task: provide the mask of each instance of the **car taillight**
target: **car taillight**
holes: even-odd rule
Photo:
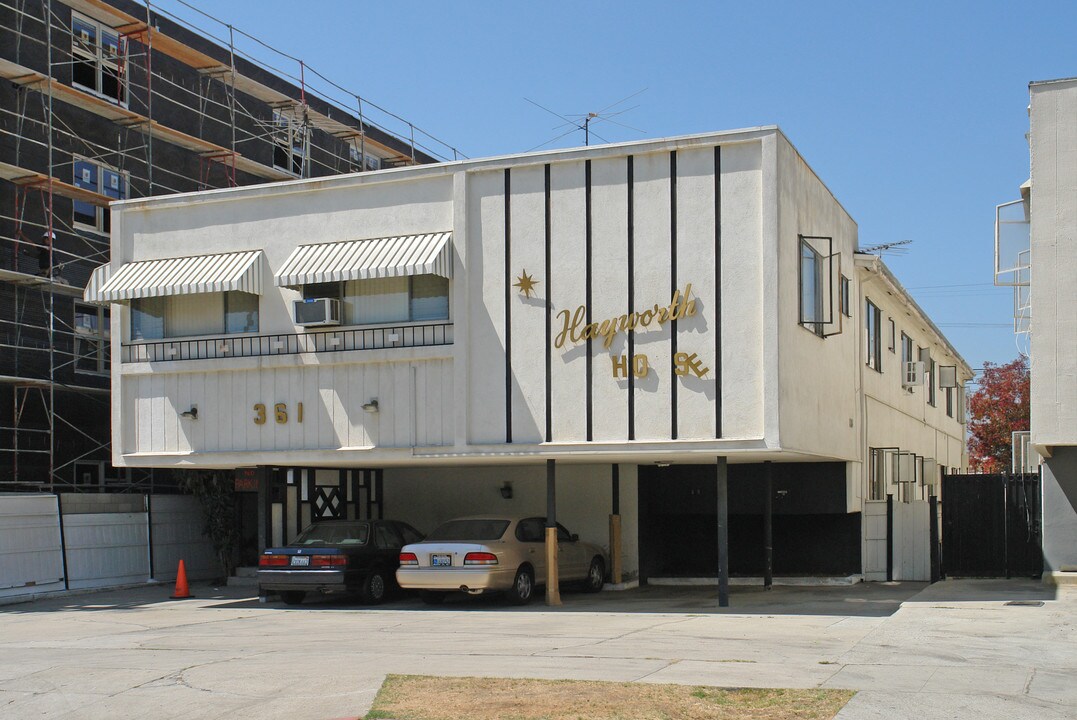
[[[487,552],[470,552],[465,555],[463,562],[464,565],[496,565],[499,563],[495,554]]]
[[[418,559],[415,553],[407,552],[402,552],[399,556],[399,564],[402,566],[418,566]]]
[[[343,555],[312,555],[311,565],[315,567],[322,567],[345,566],[347,563],[347,556]]]
[[[264,554],[259,556],[259,567],[284,566],[289,564],[289,557],[285,555]]]

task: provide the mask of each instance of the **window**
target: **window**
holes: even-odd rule
[[[926,364],[926,371],[927,377],[924,379],[928,389],[928,397],[927,401],[930,406],[936,406],[936,386],[935,382],[936,374],[936,361],[930,359]]]
[[[951,418],[954,418],[953,395],[954,388],[946,387],[945,390],[945,399],[946,415]]]
[[[879,448],[870,448],[869,485],[868,500],[881,500],[885,499],[886,480],[886,456],[885,449]]]
[[[449,282],[447,278],[430,274],[413,276],[383,278],[307,285],[303,288],[304,299],[329,297],[340,299],[342,304],[342,323],[348,325],[381,324],[399,322],[424,322],[449,319]]]
[[[913,340],[903,332],[901,334],[901,346],[902,370],[901,375],[904,376],[909,362],[914,362],[913,349]],[[911,393],[913,388],[909,387],[906,390]]]
[[[276,168],[304,178],[308,151],[308,136],[306,128],[294,118],[278,110],[274,110],[273,119],[272,141],[274,145],[273,154],[273,163]]]
[[[881,361],[881,310],[871,301],[867,299],[865,308],[866,350],[867,359],[866,364],[878,372],[882,372]]]
[[[891,353],[894,353],[896,349],[896,325],[893,318],[889,318],[888,321],[889,329],[888,344],[888,348]]]
[[[73,177],[74,185],[114,199],[127,199],[128,182],[125,174],[85,159],[74,157],[73,162]],[[73,204],[73,222],[77,226],[103,233],[110,232],[110,215],[107,207],[100,207],[90,203],[76,200]]]
[[[192,294],[135,299],[131,303],[131,337],[132,341],[203,335],[249,333],[258,332],[258,295],[240,292]]]
[[[847,317],[851,317],[850,293],[850,279],[844,276],[841,276],[840,281],[840,309],[843,315]]]
[[[398,549],[402,547],[401,539],[396,531],[392,526],[383,523],[376,526],[375,531],[375,544],[378,549]]]
[[[822,256],[807,242],[802,238],[800,245],[800,316],[802,324],[817,335],[822,336],[824,325],[823,300],[823,267]]]
[[[351,145],[349,148],[349,154],[353,172],[372,171],[381,169],[382,160],[379,156],[368,153],[363,154],[357,145]]]
[[[122,68],[119,36],[117,32],[93,20],[73,13],[72,18],[72,85],[121,105],[127,105],[127,83]]]
[[[101,374],[108,373],[110,354],[110,308],[80,303],[74,303],[73,363],[75,372]]]

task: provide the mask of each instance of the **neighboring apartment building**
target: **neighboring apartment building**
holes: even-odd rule
[[[113,462],[117,467],[248,468],[260,484],[261,546],[289,541],[312,518],[385,514],[428,530],[449,517],[481,513],[541,514],[555,488],[557,518],[582,537],[615,549],[615,580],[716,577],[721,525],[728,529],[729,572],[749,577],[768,573],[764,536],[770,526],[774,576],[928,579],[931,498],[937,494],[939,467],[964,467],[962,386],[972,371],[876,256],[857,253],[857,226],[778,129],[766,128],[512,156],[123,202],[112,206],[112,262],[96,271],[85,298],[112,308]]]
[[[1043,546],[1046,579],[1061,582],[1077,582],[1077,78],[1030,83],[1030,128],[1031,180],[1022,187],[1022,199],[1000,207],[995,273],[1000,283],[1015,285],[1015,312],[1022,328],[1031,335],[1031,445],[1042,459],[1043,505]]]
[[[120,489],[144,482],[147,474],[131,475],[110,463],[109,430],[110,308],[85,304],[80,297],[94,267],[109,259],[110,215],[106,205],[113,200],[330,175],[436,161],[431,153],[415,149],[413,128],[403,127],[408,142],[321,99],[308,87],[293,84],[241,56],[234,47],[218,45],[161,14],[129,0],[0,0],[0,237],[0,489]]]

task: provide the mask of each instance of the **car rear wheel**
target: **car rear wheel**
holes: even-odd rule
[[[603,559],[597,556],[592,559],[589,567],[588,574],[585,584],[585,590],[592,593],[601,591],[604,584],[605,576],[605,567]]]
[[[530,602],[534,593],[534,578],[531,570],[527,567],[523,567],[518,570],[514,579],[512,587],[507,591],[507,595],[509,602],[515,605],[524,605]]]
[[[384,600],[387,592],[387,586],[384,574],[377,570],[370,573],[364,581],[360,591],[360,595],[363,602],[371,604],[379,604]]]
[[[447,593],[441,592],[423,590],[425,591],[420,591],[420,599],[425,603],[429,605],[440,605],[445,599]]]
[[[302,603],[306,594],[304,591],[281,591],[280,594],[281,600],[288,605],[298,605]]]

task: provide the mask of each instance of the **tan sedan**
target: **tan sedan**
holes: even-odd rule
[[[407,545],[402,548],[396,578],[401,588],[419,590],[423,601],[432,604],[440,603],[451,591],[476,595],[491,592],[505,592],[512,604],[525,604],[531,600],[537,583],[543,583],[546,575],[545,543],[545,517],[514,518],[483,516],[450,520],[436,529],[422,542]],[[559,577],[562,582],[580,582],[589,593],[602,590],[607,564],[603,548],[582,541],[557,524]]]

